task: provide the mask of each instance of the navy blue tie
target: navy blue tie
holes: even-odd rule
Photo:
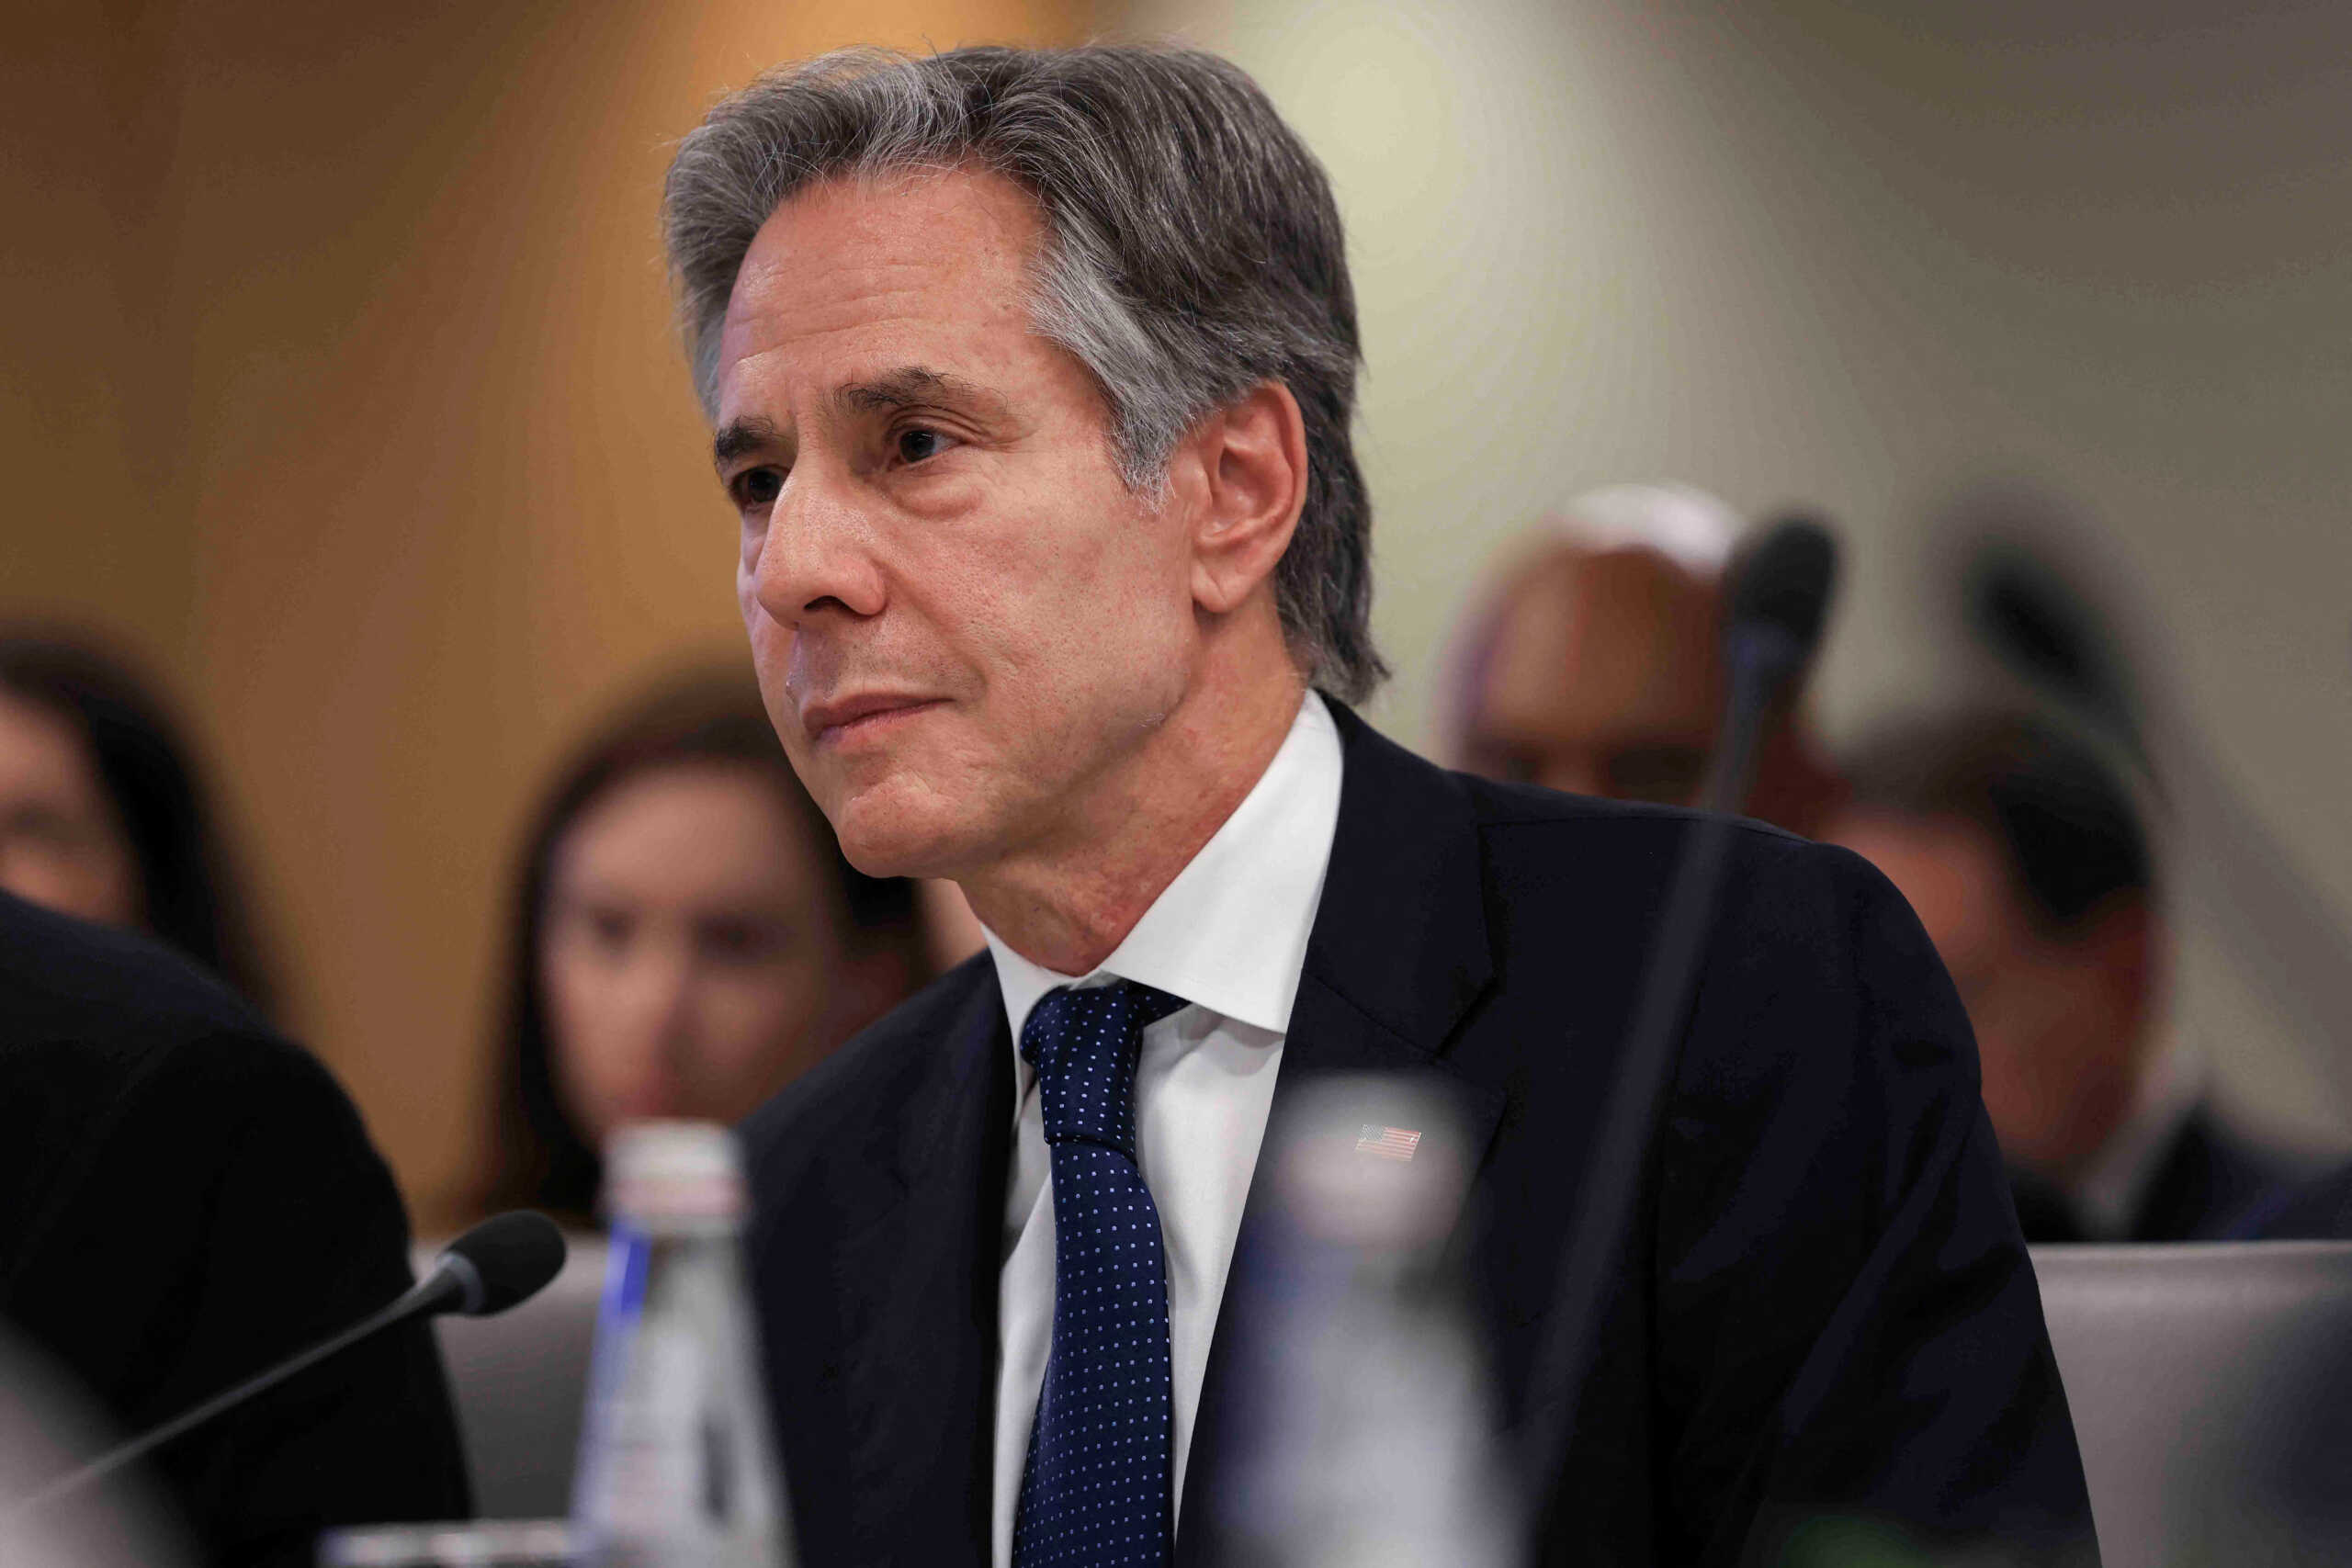
[[[1081,989],[1056,988],[1035,1004],[1022,1030],[1021,1054],[1035,1068],[1050,1163],[1056,1231],[1056,1291],[1051,1345],[1016,1511],[1012,1561],[1015,1568],[1122,1564],[1162,1568],[1172,1551],[1170,1364],[1165,1267],[1159,1218],[1137,1164],[1134,1086],[1143,1029],[1185,1005],[1181,999],[1130,981]]]

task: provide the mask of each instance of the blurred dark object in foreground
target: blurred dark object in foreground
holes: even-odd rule
[[[1232,1568],[1334,1568],[1386,1561],[1498,1568],[1517,1562],[1522,1528],[1482,1352],[1472,1330],[1460,1260],[1444,1250],[1467,1193],[1470,1172],[1453,1102],[1435,1082],[1335,1075],[1295,1094],[1265,1138],[1261,1166],[1278,1198],[1232,1282],[1224,1309],[1237,1352],[1245,1357],[1230,1442],[1204,1492],[1214,1517],[1186,1523],[1214,1536],[1209,1557]]]
[[[275,993],[254,931],[247,890],[223,834],[201,763],[166,705],[129,663],[77,638],[28,631],[0,631],[0,889],[84,919],[145,931],[223,979],[256,1008],[269,1011]]]
[[[0,1317],[77,1379],[117,1429],[131,1433],[163,1422],[398,1296],[411,1285],[401,1201],[344,1092],[309,1055],[272,1035],[224,989],[143,939],[63,918],[0,894],[0,1011],[10,1032],[0,1059]],[[160,1450],[153,1470],[209,1562],[307,1564],[319,1529],[338,1523],[462,1517],[469,1502],[444,1376],[427,1325],[415,1322]]]
[[[1968,1009],[1983,1069],[1983,1095],[2011,1169],[2019,1219],[2030,1242],[2220,1238],[2291,1179],[2292,1161],[2230,1130],[2202,1092],[2197,1058],[2171,1032],[2166,980],[2171,945],[2154,850],[2128,786],[2095,749],[2052,722],[2020,713],[1980,709],[1906,717],[1878,728],[1844,762],[1854,797],[1828,835],[1872,860],[1901,889],[1928,929]]]
[[[39,1511],[20,1510],[16,1501],[96,1454],[103,1439],[96,1425],[74,1394],[30,1349],[9,1335],[0,1334],[0,1563],[9,1568],[175,1568],[186,1561],[152,1496],[136,1476],[120,1475],[80,1496]]]

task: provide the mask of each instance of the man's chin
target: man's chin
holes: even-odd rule
[[[968,863],[977,833],[957,802],[902,780],[893,780],[855,794],[831,814],[842,852],[855,869],[869,876],[945,877]]]

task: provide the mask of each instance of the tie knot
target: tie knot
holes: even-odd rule
[[[1035,1004],[1022,1030],[1021,1054],[1037,1071],[1044,1129],[1048,1144],[1091,1141],[1136,1157],[1133,1086],[1143,1029],[1185,1006],[1181,998],[1130,981],[1081,988],[1056,987]]]

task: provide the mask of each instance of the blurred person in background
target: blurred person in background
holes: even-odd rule
[[[1878,864],[1914,906],[1961,992],[1978,1042],[1984,1100],[2011,1171],[2020,1221],[2030,1241],[2173,1241],[2222,1236],[2292,1174],[2289,1160],[2231,1132],[2206,1098],[2194,1055],[2166,1024],[2167,937],[2152,849],[2127,786],[2093,750],[2041,719],[1988,710],[1903,718],[1877,731],[1846,761],[1854,797],[1827,834]]]
[[[243,886],[223,838],[198,763],[165,705],[127,664],[74,640],[23,632],[0,632],[0,889],[81,919],[146,931],[220,976],[265,1012],[274,998],[252,929]]]
[[[2298,1186],[2283,1189],[2257,1204],[2232,1232],[2229,1239],[2279,1240],[2352,1240],[2352,1164],[2346,1164]]]
[[[560,772],[528,836],[514,892],[496,1046],[490,1174],[476,1204],[483,1213],[528,1205],[583,1223],[595,1209],[604,1139],[620,1122],[662,1116],[735,1122],[929,979],[932,963],[914,882],[864,876],[842,857],[833,832],[792,771],[748,671],[693,673],[664,682],[610,721]]]
[[[1459,635],[1442,699],[1453,705],[1442,725],[1451,764],[1488,778],[1598,796],[1679,804],[1695,801],[1708,767],[1723,698],[1721,655],[1722,586],[1742,534],[1741,519],[1724,503],[1700,490],[1672,485],[1623,485],[1589,491],[1540,527],[1494,581]],[[1801,682],[1784,698],[1764,739],[1747,810],[1754,816],[1810,836],[1839,800],[1839,785],[1804,718]]]

